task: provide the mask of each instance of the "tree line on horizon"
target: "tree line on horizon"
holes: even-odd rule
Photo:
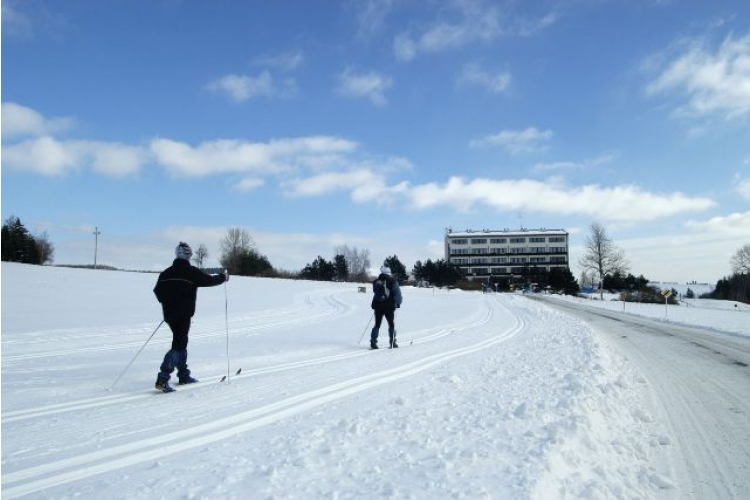
[[[597,285],[603,298],[603,290],[620,290],[622,301],[659,302],[664,300],[642,274],[637,277],[628,272],[629,264],[622,250],[616,246],[606,230],[601,224],[593,222],[584,243],[584,253],[579,260],[582,271],[580,280],[576,280],[568,268],[547,270],[543,267],[528,266],[521,275],[510,277],[491,277],[486,286],[493,290],[509,290],[516,286],[528,286],[533,283],[540,288],[548,288],[572,295],[579,294],[581,286]],[[258,250],[253,239],[244,228],[229,228],[220,245],[220,266],[234,275],[327,281],[366,282],[373,278],[369,272],[371,265],[369,250],[343,245],[335,247],[333,257],[329,260],[319,255],[299,271],[288,271],[275,268],[267,257]],[[42,265],[54,263],[54,246],[45,232],[32,236],[17,216],[10,216],[2,222],[2,261]],[[392,275],[400,282],[424,283],[433,286],[459,286],[470,289],[479,289],[481,285],[466,278],[459,267],[444,259],[417,261],[409,272],[395,254],[384,259],[383,264],[391,269]],[[750,303],[750,244],[745,244],[732,257],[730,262],[732,274],[719,280],[713,291],[700,297]],[[191,260],[202,269],[209,254],[206,244],[199,244]],[[687,297],[695,295],[689,289]]]

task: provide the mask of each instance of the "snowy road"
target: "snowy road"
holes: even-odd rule
[[[648,380],[653,392],[654,403],[669,426],[668,440],[673,452],[671,457],[677,489],[687,498],[750,499],[750,339],[731,335],[723,335],[699,329],[678,326],[610,311],[597,310],[560,301],[544,300],[546,304],[572,314],[584,320],[634,363]]]

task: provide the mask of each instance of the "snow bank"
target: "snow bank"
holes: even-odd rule
[[[750,336],[750,305],[732,301],[723,301],[707,299],[684,300],[681,305],[667,307],[662,304],[646,304],[627,302],[616,300],[592,300],[569,296],[546,295],[543,297],[555,300],[561,300],[602,309],[626,313],[662,321],[689,326],[698,326],[715,331],[745,336]]]

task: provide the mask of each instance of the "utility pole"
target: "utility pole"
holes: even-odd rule
[[[97,263],[98,243],[98,236],[101,234],[97,227],[95,227],[95,230],[93,234],[95,235],[95,248],[94,265],[94,269],[97,269]]]

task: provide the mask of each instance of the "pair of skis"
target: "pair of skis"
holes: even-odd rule
[[[220,382],[225,382],[223,381],[227,380],[227,375],[225,375],[221,378]],[[240,368],[236,371],[235,376],[236,376],[240,374],[242,370],[242,368]]]

